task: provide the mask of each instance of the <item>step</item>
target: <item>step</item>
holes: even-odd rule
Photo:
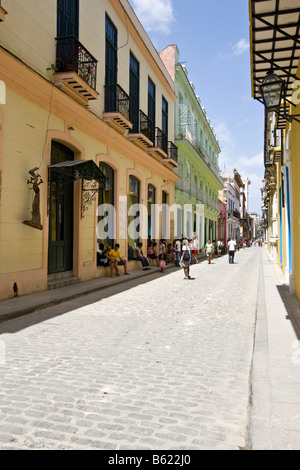
[[[81,279],[82,278],[78,277],[71,276],[69,277],[62,277],[61,279],[57,279],[49,280],[48,278],[48,289],[51,290],[57,289],[68,286],[78,283],[80,283]]]

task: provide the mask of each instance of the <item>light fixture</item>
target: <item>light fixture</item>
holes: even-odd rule
[[[265,107],[267,112],[278,111],[281,105],[281,101],[285,96],[285,82],[279,77],[271,70],[267,74],[263,81],[259,87]]]
[[[285,108],[285,102],[289,100],[286,99],[286,84],[284,80],[279,77],[271,70],[270,70],[259,86],[259,89],[267,112],[276,112],[290,122],[294,120],[298,121],[300,123],[300,119],[297,119],[300,115],[290,115],[285,113],[285,111],[281,112],[280,111],[283,100],[284,104],[284,110]]]

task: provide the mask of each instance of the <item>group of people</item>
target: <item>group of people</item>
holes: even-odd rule
[[[184,269],[184,279],[192,279],[190,275],[190,264],[198,263],[199,243],[195,234],[191,239],[175,239],[172,244],[167,242],[163,238],[158,243],[154,241],[148,241],[147,252],[144,252],[142,242],[137,242],[136,255],[135,259],[141,262],[142,269],[146,271],[150,269],[150,265],[149,260],[153,260],[163,273],[167,264],[175,263],[175,266],[180,267]],[[124,267],[124,274],[128,275],[128,260],[122,256],[120,252],[120,246],[117,242],[112,248],[111,244],[105,247],[101,242],[97,254],[97,266],[109,267],[110,277],[120,276],[119,269],[120,265]],[[204,252],[207,257],[208,264],[211,264],[212,258],[215,252],[220,256],[223,252],[225,247],[221,241],[213,243],[209,239],[204,248]],[[237,248],[237,243],[232,237],[228,242],[227,250],[229,255],[229,263],[233,265],[235,252]]]
[[[99,243],[99,250],[97,253],[97,265],[100,266],[109,267],[110,275],[111,277],[120,276],[119,269],[120,265],[124,267],[124,275],[128,275],[128,263],[126,259],[121,255],[120,250],[120,246],[117,242],[112,249],[111,245],[106,246],[105,248],[103,243]]]

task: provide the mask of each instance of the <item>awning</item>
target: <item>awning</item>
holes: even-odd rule
[[[300,78],[296,76],[300,54],[300,0],[250,0],[250,29],[252,80],[252,97],[262,102],[259,86],[269,70],[273,70],[275,74],[282,78],[286,84],[286,93],[287,99],[291,97],[293,90],[292,86],[294,81]],[[285,119],[281,119],[280,123],[280,127],[285,126]],[[283,107],[281,113],[285,114],[289,111]]]
[[[78,160],[76,161],[66,161],[49,166],[48,179],[48,215],[50,208],[50,201],[52,197],[56,195],[57,191],[62,190],[66,182],[82,180],[81,203],[81,218],[88,208],[95,200],[100,189],[105,189],[105,177],[93,160]]]
[[[50,171],[49,176],[54,179],[56,174],[63,178],[74,181],[81,179],[89,181],[96,181],[99,185],[99,186],[104,188],[105,184],[105,176],[94,162],[93,160],[77,160],[73,161],[65,161],[60,163],[54,164],[48,167]]]

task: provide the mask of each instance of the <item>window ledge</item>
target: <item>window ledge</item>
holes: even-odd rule
[[[4,11],[4,8],[0,6],[0,22],[1,22],[5,20],[5,16],[7,13],[5,9]]]

